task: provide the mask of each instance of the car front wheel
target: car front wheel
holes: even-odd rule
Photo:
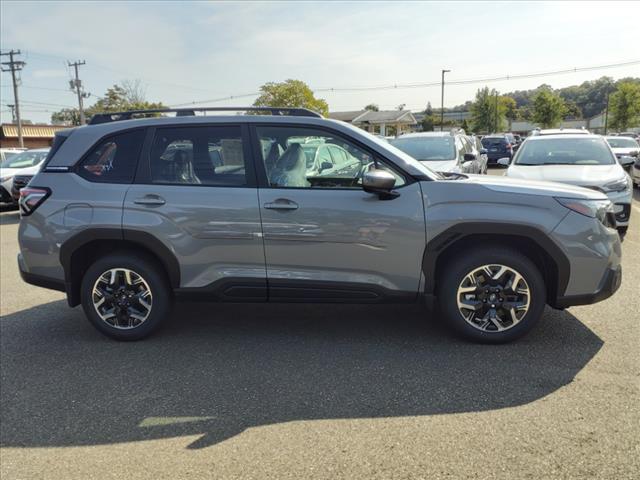
[[[465,337],[472,340],[487,343],[504,343],[520,337],[527,333],[541,318],[546,301],[546,289],[542,275],[530,259],[515,250],[489,247],[481,247],[468,252],[448,264],[439,284],[438,298],[440,310],[448,324]]]

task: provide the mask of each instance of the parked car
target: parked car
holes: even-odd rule
[[[475,154],[478,159],[479,167],[476,173],[485,174],[487,173],[488,165],[488,151],[483,146],[479,137],[473,134],[467,136],[467,139],[471,145],[472,153]]]
[[[640,156],[640,146],[637,141],[632,138],[623,136],[608,136],[606,139],[621,165],[631,174],[631,169],[634,163]]]
[[[640,132],[623,132],[616,135],[619,136],[632,138],[635,140],[639,143],[640,143]]]
[[[22,152],[27,149],[23,148],[0,148],[0,166],[15,155]]]
[[[493,134],[485,136],[481,139],[482,144],[487,151],[488,161],[489,164],[497,164],[497,161],[502,158],[506,158],[511,159],[513,155],[513,146],[507,136],[503,134]]]
[[[633,182],[636,186],[640,187],[640,158],[638,158],[632,167],[631,172],[631,177]]]
[[[360,168],[360,161],[346,150],[338,145],[323,143],[304,143],[300,145],[306,157],[306,172],[307,176],[331,175],[345,169],[349,170],[352,168]]]
[[[483,175],[440,175],[399,149],[347,123],[325,119],[309,110],[259,107],[273,115],[194,115],[193,109],[175,110],[177,116],[132,119],[129,113],[94,115],[89,126],[56,132],[53,151],[43,168],[20,193],[19,269],[25,282],[66,292],[70,307],[81,304],[88,319],[100,332],[120,340],[136,340],[153,333],[168,316],[174,296],[233,302],[423,302],[439,306],[444,321],[469,339],[493,343],[514,340],[529,331],[541,317],[546,304],[559,308],[600,301],[616,292],[621,282],[621,248],[610,201],[602,192],[565,185]],[[290,138],[315,137],[342,147],[358,160],[360,167],[348,174],[307,176],[307,158],[300,142],[289,142]],[[270,151],[281,151],[273,163],[267,162]],[[191,145],[191,155],[184,153],[179,145]],[[212,148],[219,153],[215,163],[210,156]]]
[[[617,228],[622,233],[626,232],[631,212],[632,190],[632,182],[604,138],[598,135],[590,135],[578,134],[574,135],[560,134],[533,137],[526,140],[509,166],[506,160],[502,162],[509,167],[505,175],[509,178],[551,181],[580,186],[605,193],[613,203]]]
[[[16,203],[17,199],[12,195],[14,175],[18,174],[32,176],[39,170],[42,162],[47,156],[49,149],[45,148],[43,149],[34,149],[23,151],[10,157],[0,167],[0,202],[5,203]]]
[[[424,164],[434,171],[448,173],[482,173],[486,166],[480,152],[473,146],[466,136],[463,130],[455,130],[451,132],[422,132],[406,134],[390,141],[392,145]]]

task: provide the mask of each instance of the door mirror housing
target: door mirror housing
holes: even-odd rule
[[[330,169],[334,166],[329,162],[322,162],[320,166],[320,172],[324,171],[325,170]]]
[[[618,161],[622,167],[628,167],[635,163],[635,158],[631,156],[622,156],[618,158]]]
[[[477,158],[476,154],[472,153],[465,153],[463,157],[464,162],[468,162],[475,161]]]
[[[378,169],[374,169],[364,173],[362,180],[362,186],[363,190],[369,193],[377,194],[380,198],[385,200],[395,198],[399,196],[399,193],[393,191],[393,187],[395,186],[396,178],[390,173],[384,170]]]
[[[482,155],[486,155],[488,152],[489,151],[485,148],[481,148],[479,153]]]
[[[497,164],[503,166],[508,167],[510,164],[511,160],[507,157],[504,157],[497,160]]]

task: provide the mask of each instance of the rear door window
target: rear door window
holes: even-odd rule
[[[187,127],[159,128],[156,132],[150,154],[151,183],[220,186],[247,186],[244,146],[240,126],[204,126],[202,127]]]
[[[92,182],[115,183],[132,183],[136,170],[138,158],[144,141],[145,133],[144,128],[111,136],[99,142],[82,162],[78,170],[79,175]]]

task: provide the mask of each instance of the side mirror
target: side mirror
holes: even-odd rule
[[[477,158],[476,154],[470,153],[465,153],[463,158],[464,162],[468,162],[476,160]]]
[[[329,162],[322,162],[320,168],[320,172],[325,171],[323,170],[331,169],[333,166],[333,164]]]
[[[362,181],[362,187],[364,191],[379,195],[380,199],[386,200],[398,197],[399,193],[392,191],[396,181],[395,177],[390,173],[384,170],[376,169],[365,172]]]
[[[484,155],[488,154],[488,150],[486,148],[482,148],[479,153],[482,155]]]
[[[622,156],[618,158],[618,162],[624,167],[628,167],[635,163],[636,158],[629,156]]]
[[[510,164],[510,160],[508,157],[504,157],[497,160],[497,164],[503,166],[508,167]]]

